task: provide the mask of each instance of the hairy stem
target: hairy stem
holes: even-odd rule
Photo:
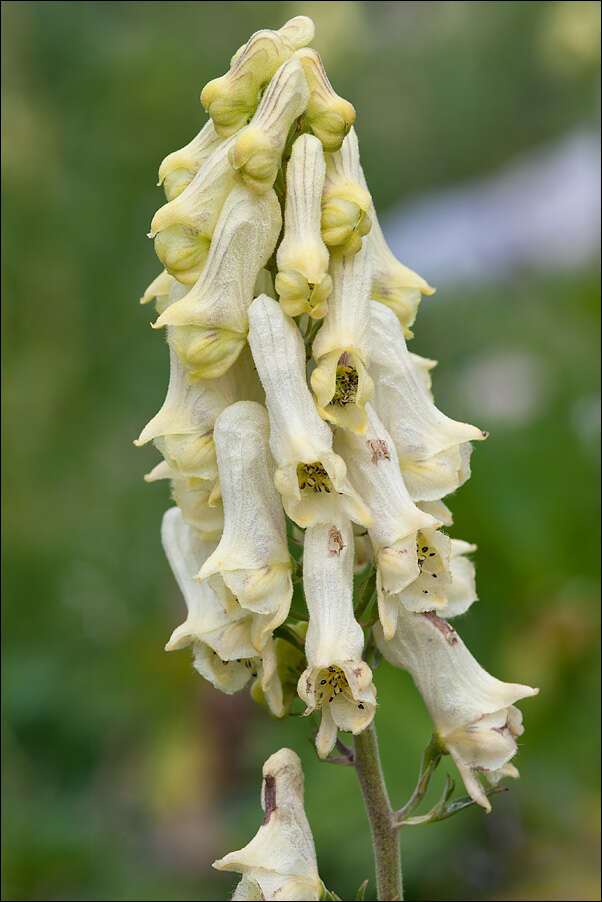
[[[354,763],[360,784],[371,830],[375,862],[378,900],[403,900],[401,861],[399,843],[399,829],[388,795],[381,764],[376,730],[373,724],[355,738],[355,748]]]

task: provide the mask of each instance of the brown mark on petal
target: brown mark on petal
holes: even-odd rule
[[[340,531],[334,526],[329,530],[328,541],[328,550],[330,556],[340,556],[341,553],[345,546]]]
[[[456,644],[458,640],[458,637],[455,631],[447,621],[440,617],[433,611],[423,612],[422,615],[432,622],[435,627],[440,631],[450,645]]]
[[[391,456],[386,441],[379,439],[366,440],[366,444],[371,454],[371,462],[376,465],[379,460],[391,460]]]
[[[264,806],[265,814],[263,823],[264,825],[268,823],[273,812],[276,808],[276,782],[274,776],[267,774],[264,779]]]

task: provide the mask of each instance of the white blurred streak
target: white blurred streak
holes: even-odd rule
[[[504,277],[517,268],[568,267],[586,263],[598,254],[600,235],[600,142],[596,133],[581,129],[550,145],[524,154],[493,175],[400,204],[385,219],[383,228],[392,250],[399,259],[408,261],[434,285],[471,280],[495,280]]]

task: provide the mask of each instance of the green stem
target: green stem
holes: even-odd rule
[[[375,862],[378,900],[403,900],[401,861],[399,843],[399,828],[396,823],[395,813],[392,809],[387,791],[381,764],[376,730],[373,724],[355,738],[355,750],[354,761],[371,829]]]

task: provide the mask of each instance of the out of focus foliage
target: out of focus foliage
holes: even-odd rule
[[[259,774],[264,758],[285,743],[300,751],[306,771],[307,805],[324,878],[346,899],[372,870],[368,830],[353,772],[317,763],[309,743],[312,723],[299,717],[278,724],[242,696],[222,697],[193,674],[187,653],[166,656],[161,649],[184,606],[158,544],[160,518],[169,503],[166,486],[141,481],[156,460],[152,450],[135,450],[130,442],[162,401],[167,378],[167,352],[136,300],[159,268],[145,232],[162,195],[153,187],[158,163],[167,152],[187,142],[203,120],[197,94],[208,79],[223,72],[234,50],[259,26],[278,26],[298,11],[315,16],[318,41],[335,88],[356,105],[364,165],[379,208],[419,192],[489,173],[517,153],[595,118],[599,59],[599,4],[531,2],[283,3],[6,3],[2,4],[4,80],[3,178],[4,542],[3,898],[15,900],[226,898],[229,878],[210,874],[211,859],[246,842],[258,825]],[[415,899],[598,899],[597,500],[598,284],[593,271],[513,274],[496,287],[475,285],[455,295],[444,286],[421,306],[412,350],[441,360],[433,382],[443,410],[492,430],[489,441],[475,449],[472,481],[452,499],[456,535],[479,543],[476,559],[481,601],[459,629],[481,662],[500,677],[541,686],[540,698],[523,704],[527,728],[518,760],[523,779],[498,798],[490,818],[477,811],[402,836],[408,897]],[[377,718],[392,797],[401,805],[410,790],[431,725],[407,676],[383,664],[376,673],[381,706]]]

